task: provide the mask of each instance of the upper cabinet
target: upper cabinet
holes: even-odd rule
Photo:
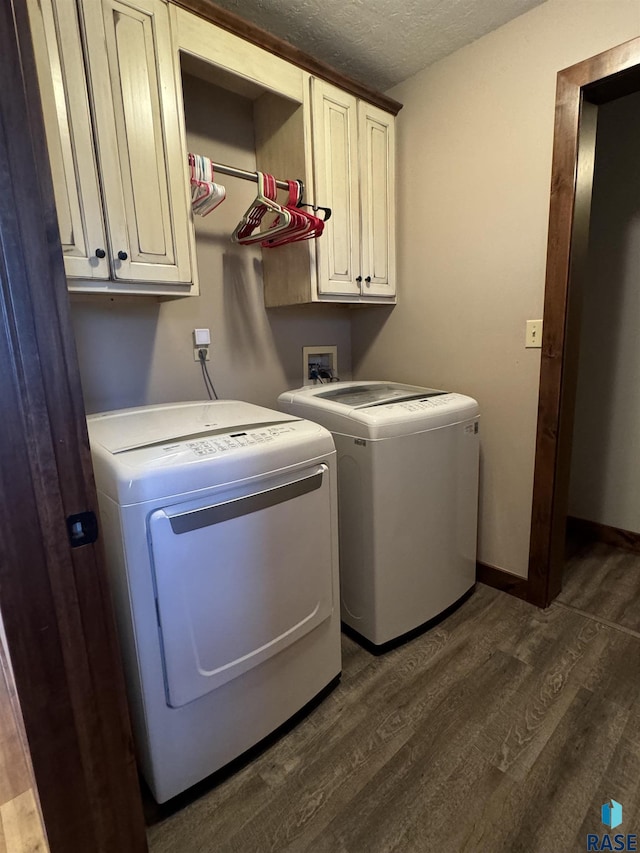
[[[180,123],[177,110],[175,70],[167,4],[161,0],[146,0],[134,4],[113,0],[83,0],[82,4],[97,146],[108,226],[110,250],[116,278],[131,281],[147,281],[188,284],[191,280],[189,236],[190,226],[186,203],[186,152],[181,143]]]
[[[265,301],[268,307],[308,302],[342,302],[364,304],[393,304],[396,300],[395,251],[395,116],[318,78],[308,78],[306,92],[307,186],[312,189],[315,204],[330,207],[332,214],[320,239],[279,250],[264,251]],[[295,269],[295,276],[286,276],[287,268]]]
[[[282,179],[303,179],[306,201],[332,209],[322,237],[261,252],[266,307],[316,302],[395,303],[395,241],[394,114],[371,104],[368,98],[393,111],[398,104],[355,83],[348,93],[301,68],[299,51],[283,59],[268,37],[264,46],[254,42],[265,34],[229,32],[229,20],[220,27],[166,0],[28,0],[60,231],[70,291],[168,295],[197,295],[194,224],[191,208],[181,73],[197,76],[252,103],[256,168]],[[225,16],[221,10],[198,8],[202,13]],[[216,160],[214,146],[203,153]],[[217,110],[214,92],[210,109]]]
[[[342,296],[393,299],[395,295],[395,144],[394,117],[371,105],[321,80],[313,79],[311,83],[312,131],[316,199],[326,199],[333,212],[317,248],[318,296]]]
[[[34,0],[31,14],[45,120],[66,269],[71,290],[184,295],[195,293],[192,257],[192,227],[189,211],[184,138],[177,106],[176,72],[167,5],[163,0],[141,0],[135,4],[118,0],[80,0],[80,20],[73,0]]]

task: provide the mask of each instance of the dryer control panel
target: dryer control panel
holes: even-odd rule
[[[243,447],[263,444],[272,441],[284,433],[295,432],[292,426],[275,426],[264,429],[247,431],[194,439],[180,444],[187,447],[197,456],[208,456],[220,452],[225,452]],[[165,451],[172,452],[181,445],[174,444],[163,447]]]

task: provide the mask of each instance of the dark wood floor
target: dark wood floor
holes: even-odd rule
[[[405,646],[377,659],[345,637],[342,683],[308,718],[251,764],[174,815],[150,827],[149,838],[152,853],[260,853],[290,851],[321,853],[426,853],[442,851],[549,853],[586,850],[586,833],[604,831],[599,819],[601,805],[612,797],[624,805],[624,822],[618,831],[640,832],[640,635],[605,622],[640,623],[640,584],[628,584],[625,572],[640,574],[640,556],[635,563],[615,549],[597,546],[595,555],[586,554],[570,565],[563,601],[543,611],[483,585],[449,620]],[[622,587],[636,600],[619,601]]]
[[[623,627],[640,634],[640,554],[601,543],[595,543],[580,551],[569,561],[564,574],[562,591],[557,601],[567,604],[588,614]]]

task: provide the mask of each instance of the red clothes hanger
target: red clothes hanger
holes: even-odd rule
[[[247,245],[262,242],[267,235],[276,236],[289,228],[292,217],[291,212],[276,202],[277,190],[276,180],[273,176],[257,171],[258,194],[232,234],[232,241]],[[254,233],[268,213],[276,214],[276,218],[269,227]]]
[[[287,181],[289,189],[288,200],[284,208],[290,212],[292,219],[289,228],[280,233],[278,237],[270,234],[268,238],[261,243],[264,248],[273,248],[291,243],[318,237],[324,232],[324,222],[320,218],[304,210],[300,206],[302,199],[302,182],[295,181]]]

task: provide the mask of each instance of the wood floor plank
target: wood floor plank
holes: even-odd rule
[[[398,731],[395,726],[390,729],[373,724],[360,732],[350,730],[343,739],[343,743],[324,748],[320,759],[305,766],[291,776],[295,781],[274,795],[267,808],[262,810],[255,819],[227,840],[225,850],[240,853],[250,850],[278,853],[284,850],[305,849],[307,836],[313,837],[331,819],[334,808],[341,808],[337,803],[349,798],[351,785],[362,785],[389,761],[411,734],[407,727]],[[348,754],[343,751],[348,745]],[[292,800],[293,790],[296,794]]]
[[[0,803],[8,801],[30,788],[33,784],[32,773],[25,754],[23,741],[7,683],[7,674],[3,668],[0,672]]]
[[[421,717],[410,740],[349,803],[348,808],[337,813],[329,829],[350,850],[390,851],[401,844],[409,825],[416,820],[419,814],[428,813],[432,822],[438,824],[448,806],[444,801],[451,792],[448,783],[455,775],[459,794],[464,799],[466,786],[472,786],[475,778],[483,773],[488,765],[486,758],[473,747],[473,741],[481,728],[497,714],[503,698],[517,691],[530,669],[522,662],[501,652],[495,652],[464,678],[457,681],[442,695],[441,700],[430,715]]]
[[[38,806],[32,788],[28,790],[6,803],[0,805],[0,817],[2,824],[6,849],[7,853],[47,853],[48,847],[43,831]]]
[[[597,659],[592,661],[592,665],[582,676],[582,683],[587,689],[605,696],[609,701],[640,714],[640,640],[614,628],[604,627],[600,635],[607,641]]]
[[[437,789],[438,797],[430,796],[426,802],[422,801],[419,808],[414,808],[414,813],[402,836],[389,853],[422,853],[433,850],[442,853],[460,853],[461,849],[456,830],[467,823],[469,816],[469,809],[478,799],[479,790],[484,798],[497,788],[504,778],[503,774],[494,767],[488,766],[485,759],[476,751],[470,750],[467,760],[460,764]],[[377,839],[373,839],[373,849],[382,853],[387,853]],[[486,838],[486,846],[477,850],[493,852],[492,839]]]
[[[41,853],[47,853],[48,847],[42,823],[42,817],[37,797],[35,783],[21,710],[7,648],[4,626],[0,615],[0,853],[30,853],[37,850]]]
[[[518,781],[506,773],[503,781],[486,801],[483,797],[461,840],[459,850],[471,853],[485,848],[490,839],[492,853],[546,853],[557,851],[585,850],[585,838],[580,836],[580,830],[611,755],[624,731],[630,713],[581,687],[525,780]]]
[[[507,638],[501,648],[505,651],[534,666],[538,664],[541,659],[551,659],[556,653],[558,644],[567,633],[569,624],[583,624],[584,619],[577,621],[565,613],[559,612],[559,608],[555,604],[543,610],[532,608],[528,619],[521,624],[519,632]]]
[[[212,849],[212,842],[215,838],[216,850],[224,850],[224,841],[229,835],[242,830],[245,823],[253,818],[258,804],[262,805],[269,800],[270,793],[269,788],[251,766],[247,766],[216,787],[182,809],[148,828],[148,841],[150,849],[157,853],[195,852],[209,853]]]
[[[582,825],[578,833],[578,840],[585,838],[587,833],[599,833],[603,831],[599,818],[601,805],[612,798],[623,805],[623,823],[619,831],[637,833],[640,825],[640,785],[638,784],[640,768],[640,713],[634,711],[630,714],[625,728],[615,748],[610,755],[602,777],[589,806]]]
[[[640,599],[640,555],[602,543],[595,543],[588,553],[580,555],[570,561],[565,571],[562,591],[557,600],[636,631],[640,631],[640,608],[636,605]]]
[[[606,641],[602,635],[602,626],[571,614],[560,614],[565,629],[556,635],[554,648],[539,656],[533,671],[516,696],[501,707],[502,727],[487,727],[481,735],[478,746],[487,754],[490,760],[499,770],[510,773],[511,777],[521,781],[527,777],[533,765],[584,682],[583,672],[599,659]],[[500,736],[506,727],[506,736]]]

